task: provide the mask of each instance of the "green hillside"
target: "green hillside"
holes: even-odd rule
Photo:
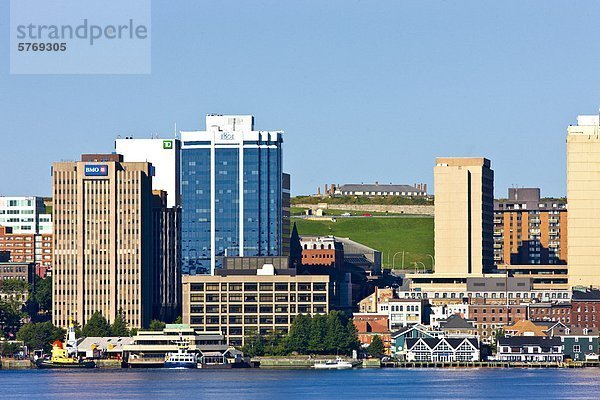
[[[390,217],[386,218],[362,217],[355,218],[338,218],[337,222],[292,218],[292,223],[296,222],[299,235],[331,235],[346,237],[381,251],[384,265],[391,268],[394,254],[395,254],[395,268],[400,268],[402,256],[401,252],[405,251],[404,269],[414,268],[414,262],[422,262],[427,268],[431,268],[432,262],[430,255],[434,257],[433,218],[429,217]],[[418,268],[424,268],[420,263]]]

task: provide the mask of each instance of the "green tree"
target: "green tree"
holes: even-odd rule
[[[343,351],[347,354],[351,354],[353,350],[358,350],[361,344],[358,338],[358,332],[355,325],[354,326],[353,320],[348,318],[346,321],[346,336],[345,343]]]
[[[155,319],[151,321],[149,326],[149,330],[154,331],[162,331],[166,326],[166,324],[159,320]]]
[[[66,333],[64,329],[56,327],[50,322],[31,323],[26,324],[17,332],[17,339],[25,343],[30,351],[38,349],[42,349],[48,353],[51,349],[51,344],[56,340],[64,340]]]
[[[289,352],[305,353],[308,348],[311,331],[311,316],[304,314],[296,315],[290,327],[289,333],[285,339],[285,349]]]
[[[39,310],[46,313],[50,313],[52,310],[52,278],[53,277],[49,276],[43,279],[36,277],[35,290],[33,293],[33,300],[38,304]]]
[[[265,346],[265,355],[269,355],[276,356],[285,355],[286,352],[284,336],[276,330],[273,330],[267,334],[264,338]]]
[[[324,339],[326,335],[327,329],[327,322],[328,318],[327,315],[322,314],[318,314],[313,316],[311,321],[310,332],[308,343],[308,350],[310,353],[321,354],[325,354],[325,346]]]
[[[21,311],[21,304],[14,300],[4,300],[0,299],[0,327],[2,336],[9,339],[14,339],[15,336],[22,324],[23,315]]]
[[[82,330],[82,335],[86,337],[101,337],[110,335],[110,326],[107,321],[102,314],[97,310],[90,318],[84,326]]]
[[[384,345],[382,340],[380,336],[379,335],[375,335],[372,340],[371,344],[369,345],[368,350],[369,354],[373,357],[380,358],[384,353]]]
[[[0,281],[0,290],[1,292],[14,294],[26,292],[29,290],[29,285],[25,281],[18,279],[8,279]]]
[[[14,342],[0,341],[0,355],[3,356],[11,356],[16,353],[20,351],[22,347],[20,343]]]
[[[181,314],[180,316],[179,316],[175,319],[174,324],[181,324],[183,323]]]
[[[243,352],[245,356],[254,357],[259,356],[263,356],[265,353],[265,347],[263,338],[258,334],[254,334],[254,335],[246,337],[245,344],[242,348],[242,352]]]
[[[328,316],[326,334],[324,339],[326,352],[338,354],[345,348],[347,333],[345,317],[343,313],[339,311],[331,311]]]
[[[127,324],[124,317],[124,313],[122,309],[119,309],[119,311],[117,314],[113,323],[110,327],[110,335],[115,336],[122,337],[129,336],[130,334]]]

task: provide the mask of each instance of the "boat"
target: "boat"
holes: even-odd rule
[[[335,370],[352,369],[353,367],[352,363],[343,360],[339,357],[337,357],[336,360],[317,361],[313,366],[314,369],[325,370]]]
[[[189,351],[189,342],[180,338],[181,339],[174,342],[177,346],[177,352],[172,352],[166,353],[165,358],[163,365],[164,368],[175,368],[179,369],[192,368],[197,368],[198,360],[198,354],[194,352]]]
[[[55,368],[65,368],[69,369],[88,368],[96,368],[96,363],[92,360],[85,360],[77,356],[77,340],[75,334],[75,326],[72,320],[71,320],[64,345],[61,341],[57,340],[53,342],[51,354],[51,358],[39,358],[36,362],[37,367],[42,369]]]

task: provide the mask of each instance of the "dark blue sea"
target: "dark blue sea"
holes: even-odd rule
[[[165,370],[157,369],[135,370],[111,370],[64,371],[56,370],[0,371],[0,399],[218,399],[372,399],[433,398],[478,399],[491,398],[514,399],[600,399],[600,369],[413,369],[398,369],[331,371],[292,370],[280,371],[254,369],[240,370]]]

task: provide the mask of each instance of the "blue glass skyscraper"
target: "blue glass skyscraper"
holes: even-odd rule
[[[206,131],[181,132],[182,145],[181,160],[182,241],[182,272],[186,274],[209,273],[220,267],[222,256],[282,256],[282,205],[282,131],[254,131],[252,116],[207,115],[206,120]]]

